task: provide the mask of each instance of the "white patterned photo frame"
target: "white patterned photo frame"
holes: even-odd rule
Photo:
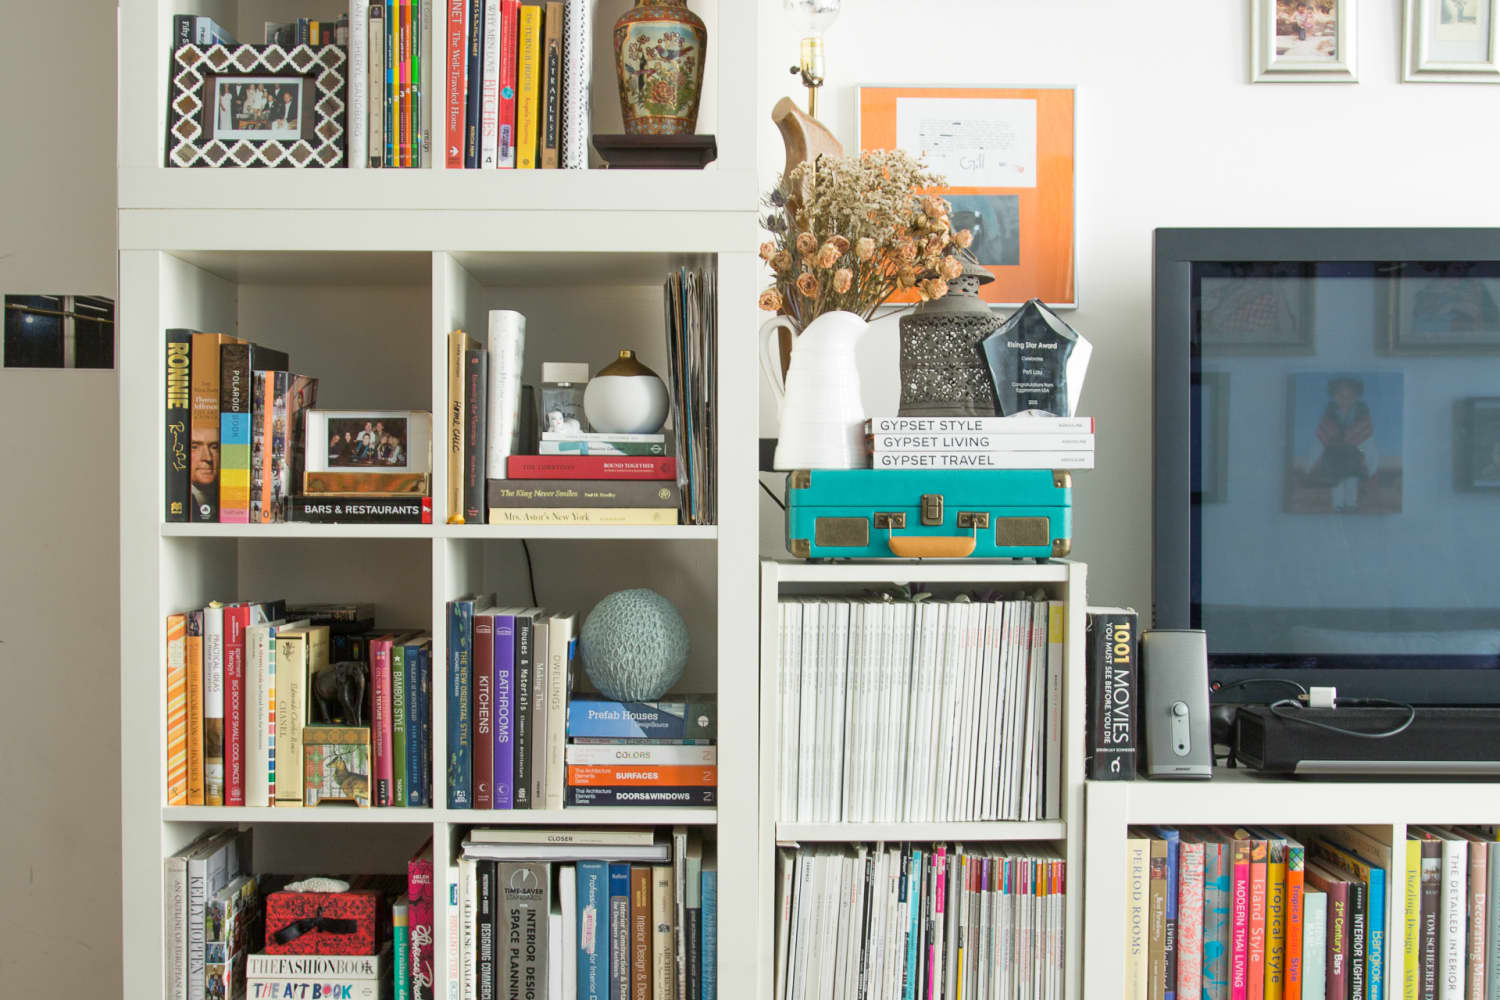
[[[169,167],[277,167],[288,168],[341,167],[346,165],[346,50],[338,45],[281,47],[277,45],[200,46],[187,44],[173,51],[171,89],[168,111],[166,160]],[[214,137],[214,83],[237,78],[275,78],[290,84],[300,81],[306,96],[296,102],[300,111],[309,108],[293,131],[268,129],[266,140],[243,139],[238,128],[235,137],[224,139]]]

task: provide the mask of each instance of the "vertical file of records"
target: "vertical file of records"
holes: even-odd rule
[[[802,823],[1020,821],[1050,820],[1059,817],[1064,604],[1037,596],[991,601],[883,595],[855,600],[813,597],[784,599],[779,604],[779,810],[781,821]]]
[[[668,367],[667,385],[671,399],[671,418],[681,496],[680,509],[682,524],[703,525],[716,523],[716,374],[717,304],[716,272],[711,268],[700,271],[684,267],[669,274],[664,287]]]

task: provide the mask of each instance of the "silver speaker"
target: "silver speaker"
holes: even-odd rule
[[[1142,726],[1145,743],[1146,773],[1149,778],[1211,779],[1213,763],[1210,729],[1206,644],[1206,634],[1201,630],[1153,630],[1144,632],[1140,643],[1143,678]]]

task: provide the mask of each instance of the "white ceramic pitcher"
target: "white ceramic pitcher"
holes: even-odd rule
[[[851,311],[833,311],[820,315],[795,339],[784,384],[782,379],[777,329],[791,324],[785,316],[770,317],[761,327],[761,363],[780,403],[780,433],[773,463],[777,470],[865,468],[868,462],[858,370],[855,357],[855,345],[869,324]]]

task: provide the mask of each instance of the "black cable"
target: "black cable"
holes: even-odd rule
[[[762,481],[759,484],[761,488],[774,503],[783,510],[787,509],[785,503],[771,491],[769,487]]]
[[[1256,684],[1282,684],[1296,688],[1301,695],[1306,696],[1308,692],[1307,688],[1300,683],[1287,678],[1264,677],[1260,678],[1250,678],[1212,685],[1210,689],[1210,698],[1222,692],[1245,687]]]
[[[534,608],[539,606],[531,556],[527,540],[521,538],[521,543],[526,563],[531,600],[531,604]]]
[[[1343,735],[1368,739],[1381,739],[1393,737],[1407,730],[1415,721],[1417,712],[1415,706],[1405,703],[1373,698],[1350,703],[1352,707],[1382,707],[1404,709],[1407,713],[1406,719],[1399,725],[1383,732],[1369,733],[1349,729],[1300,716],[1306,706],[1293,699],[1284,699],[1273,703],[1268,707],[1271,713],[1284,721],[1295,722]]]

